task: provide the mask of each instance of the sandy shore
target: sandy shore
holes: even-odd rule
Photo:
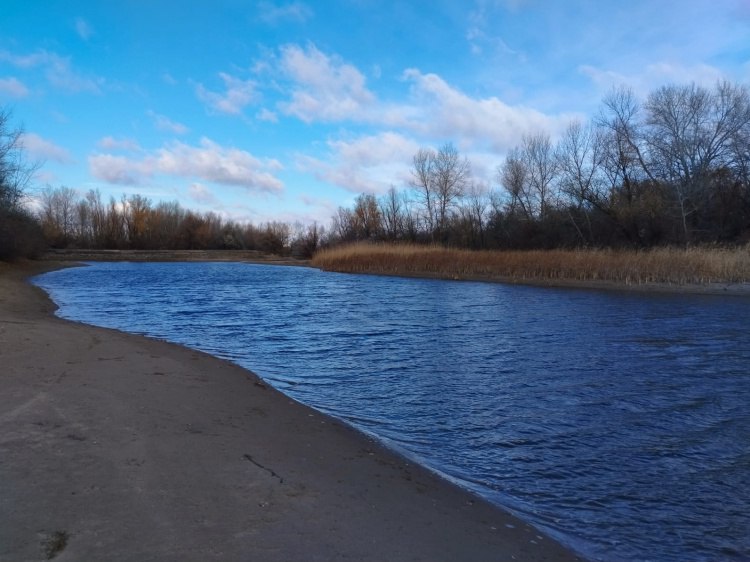
[[[60,320],[43,292],[23,282],[29,274],[56,266],[50,263],[0,269],[0,560],[206,561],[211,560],[304,561],[494,560],[547,561],[577,560],[573,554],[526,524],[408,462],[346,426],[294,402],[264,384],[250,372],[207,355],[167,343]]]

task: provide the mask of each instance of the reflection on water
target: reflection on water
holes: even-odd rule
[[[60,306],[60,316],[179,342],[231,360],[251,369],[290,396],[349,422],[403,452],[543,528],[591,558],[607,560],[750,560],[750,299],[610,293],[426,280],[343,275],[302,268],[240,264],[175,264],[101,263],[90,267],[53,272],[36,279]]]

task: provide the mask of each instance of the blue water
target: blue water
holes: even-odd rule
[[[294,398],[348,422],[468,488],[509,509],[595,560],[750,560],[750,298],[635,294],[334,274],[307,268],[218,263],[98,263],[88,267],[55,271],[34,281],[53,295],[62,317],[178,342],[238,362]]]

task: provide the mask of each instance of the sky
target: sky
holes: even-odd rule
[[[0,106],[12,111],[14,124],[24,126],[24,148],[29,159],[43,163],[35,179],[35,188],[67,186],[82,194],[97,188],[105,201],[137,193],[155,202],[177,200],[183,207],[256,224],[271,220],[328,224],[339,206],[350,207],[359,193],[380,194],[408,186],[412,156],[421,148],[437,148],[449,142],[468,158],[476,185],[496,187],[496,169],[524,134],[547,132],[554,140],[573,119],[587,120],[598,111],[602,99],[614,86],[627,85],[640,97],[665,84],[695,83],[711,87],[721,79],[750,84],[750,0],[401,0],[271,0],[255,2],[235,0],[3,0],[0,9]]]

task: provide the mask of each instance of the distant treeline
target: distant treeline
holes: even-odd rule
[[[597,115],[587,123],[572,122],[555,145],[545,131],[523,136],[496,169],[496,189],[473,180],[469,161],[450,143],[437,150],[422,149],[413,157],[410,186],[401,190],[393,188],[382,198],[363,193],[352,208],[340,208],[333,221],[329,241],[379,240],[440,243],[447,246],[480,249],[539,249],[589,247],[621,247],[644,248],[664,245],[739,244],[750,241],[750,97],[747,86],[721,82],[711,89],[693,85],[663,87],[651,93],[642,104],[628,88],[614,89],[605,99]]]
[[[470,162],[449,142],[438,149],[422,148],[412,158],[410,184],[400,189],[393,187],[384,195],[360,194],[352,208],[339,208],[329,228],[273,222],[255,225],[227,220],[213,212],[201,213],[182,208],[177,202],[155,204],[139,194],[103,201],[96,189],[82,195],[68,186],[43,190],[36,214],[24,204],[28,184],[36,168],[25,161],[20,130],[10,128],[10,113],[0,110],[0,260],[40,252],[45,246],[112,249],[242,249],[309,258],[319,247],[364,240],[439,244],[468,249],[642,248],[659,246],[708,244],[737,245],[750,242],[750,93],[746,85],[720,82],[710,89],[693,84],[662,86],[641,101],[627,88],[614,89],[606,96],[596,116],[587,122],[572,122],[555,144],[547,132],[525,135],[495,168],[494,187],[473,178]]]
[[[46,240],[54,248],[132,249],[139,250],[190,250],[231,249],[256,250],[271,254],[310,257],[320,242],[321,230],[316,224],[308,226],[274,221],[256,225],[228,220],[213,212],[200,213],[182,208],[177,202],[161,202],[154,205],[149,199],[140,195],[123,196],[119,201],[112,197],[105,203],[97,190],[91,190],[82,199],[73,188],[61,187],[43,190],[40,199],[39,221]]]

